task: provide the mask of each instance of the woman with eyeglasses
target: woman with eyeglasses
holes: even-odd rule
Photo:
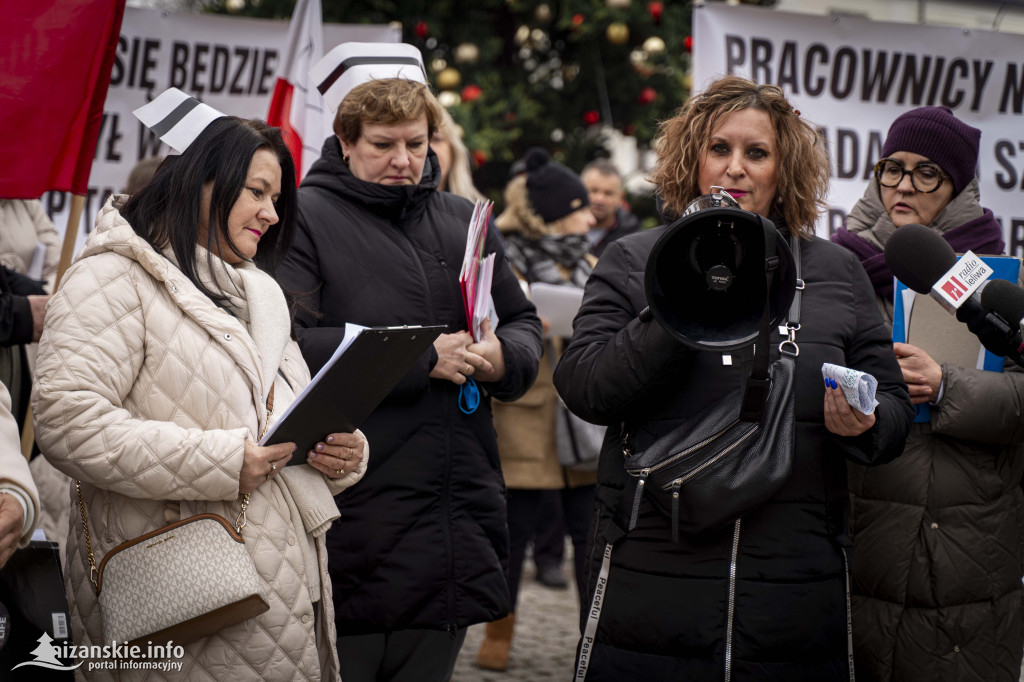
[[[891,463],[870,469],[850,464],[854,638],[858,675],[875,680],[1019,680],[1024,646],[1024,593],[1021,582],[1024,563],[1024,499],[1020,485],[1024,468],[1024,375],[1010,363],[1003,374],[940,363],[916,346],[896,342],[894,348],[914,404],[930,404],[931,422],[914,424],[904,453]],[[893,122],[870,186],[833,239],[861,258],[890,326],[893,318],[893,277],[882,256],[886,242],[897,229],[909,224],[922,224],[938,232],[958,253],[1003,254],[1002,230],[991,211],[981,206],[975,173],[981,132],[956,118],[947,107],[919,107],[902,115]]]

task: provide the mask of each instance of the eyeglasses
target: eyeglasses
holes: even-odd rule
[[[913,187],[918,191],[924,193],[930,193],[936,191],[947,177],[938,167],[932,164],[921,164],[907,171],[899,162],[889,159],[883,159],[874,166],[874,174],[880,185],[890,188],[895,188],[900,184],[905,175],[910,175]]]

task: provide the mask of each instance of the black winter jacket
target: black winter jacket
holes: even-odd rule
[[[480,386],[484,395],[476,412],[466,416],[457,407],[459,387],[449,381],[428,378],[438,356],[432,347],[361,427],[370,445],[369,469],[360,483],[337,497],[342,516],[328,532],[329,567],[339,636],[412,628],[451,629],[501,618],[510,608],[504,569],[508,550],[505,497],[488,395],[511,400],[523,395],[535,378],[541,350],[540,322],[508,265],[499,241],[489,233],[485,251],[498,253],[492,290],[506,370],[502,381]],[[295,242],[279,272],[283,285],[320,314],[298,310],[297,333],[304,355],[315,373],[341,340],[346,321],[367,326],[446,324],[451,333],[467,328],[458,281],[472,206],[467,200],[436,190],[440,170],[431,151],[419,186],[394,187],[364,182],[353,176],[342,161],[339,141],[331,136],[299,190],[299,218]]]
[[[742,384],[751,371],[751,348],[731,353],[732,365],[725,366],[721,353],[691,351],[678,343],[656,322],[637,318],[647,302],[642,284],[647,257],[664,227],[620,239],[608,247],[589,281],[570,345],[556,370],[555,383],[569,408],[587,420],[610,425],[601,457],[595,518],[591,533],[588,591],[593,596],[605,546],[614,543],[596,642],[584,642],[580,652],[590,655],[589,680],[712,680],[724,677],[729,619],[732,612],[731,668],[733,680],[840,680],[848,675],[844,551],[846,545],[846,458],[866,463],[886,462],[901,451],[912,417],[909,399],[865,273],[854,257],[820,238],[801,242],[804,280],[795,385],[796,435],[794,464],[790,480],[771,500],[742,518],[736,538],[733,526],[671,542],[670,522],[643,497],[637,528],[625,534],[636,483],[623,469],[622,433],[629,432],[634,453],[676,426],[681,419]],[[825,361],[871,373],[879,380],[877,422],[871,430],[856,438],[835,437],[823,424],[824,383],[820,368]],[[730,564],[736,541],[734,610],[730,610]],[[781,337],[773,331],[772,356]],[[581,621],[585,626],[590,608],[584,608]]]

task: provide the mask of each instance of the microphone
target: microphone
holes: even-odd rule
[[[917,293],[929,295],[965,324],[971,332],[977,336],[987,350],[1001,357],[1007,357],[1023,367],[1021,332],[1016,323],[1011,326],[1004,317],[988,308],[982,303],[982,292],[996,282],[986,282],[992,270],[970,251],[958,262],[952,247],[937,233],[922,225],[910,224],[897,229],[887,243],[884,254],[886,263],[897,278]]]
[[[1011,325],[1016,322],[1024,334],[1024,290],[1005,280],[994,280],[987,285],[982,292],[981,302],[984,307],[999,315]]]

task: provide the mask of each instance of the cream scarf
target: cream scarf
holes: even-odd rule
[[[195,262],[197,278],[211,291],[220,292],[225,296],[218,304],[239,320],[249,332],[260,358],[260,374],[265,396],[274,385],[274,415],[281,415],[294,400],[295,395],[286,381],[280,379],[278,372],[290,337],[291,319],[283,292],[274,279],[247,260],[233,267],[218,258],[211,259],[208,249],[197,245]],[[310,578],[319,575],[314,538],[324,535],[333,521],[340,517],[340,513],[322,473],[308,466],[284,467],[277,476],[292,517],[300,520],[310,540],[303,544],[306,573]],[[309,588],[313,603],[320,600],[320,582],[310,579]],[[161,253],[178,267],[171,247],[166,247]],[[305,453],[296,453],[295,457],[305,457]]]

